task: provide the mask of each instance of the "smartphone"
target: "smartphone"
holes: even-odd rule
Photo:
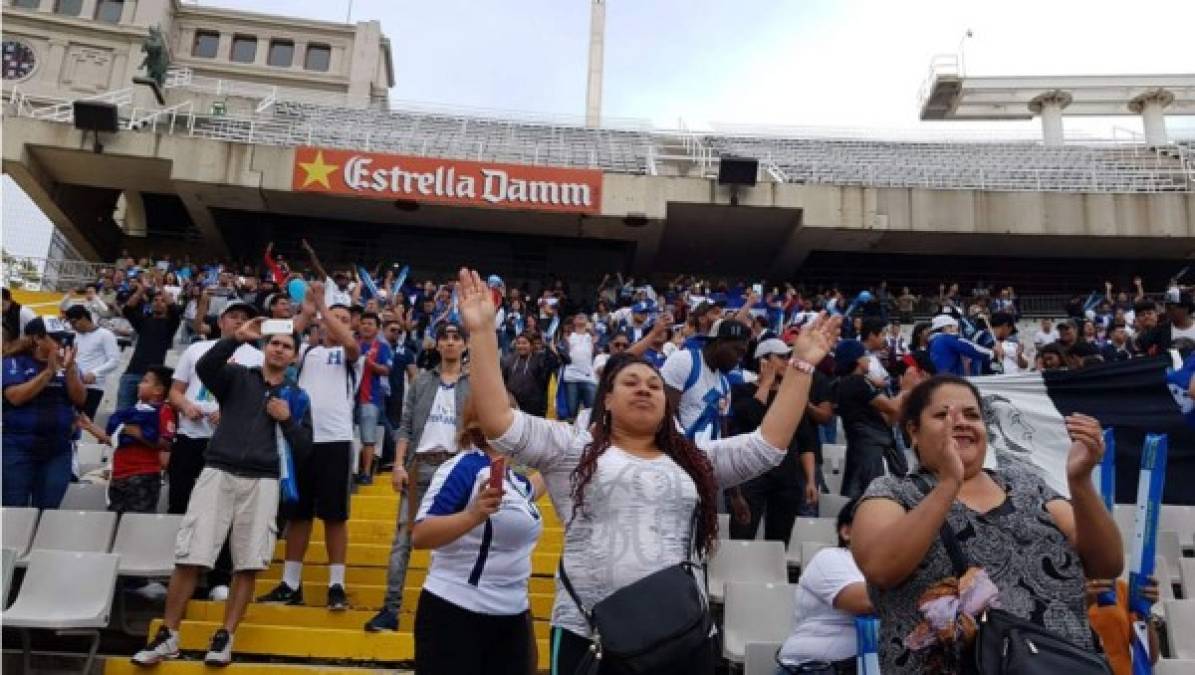
[[[261,331],[263,335],[293,334],[294,330],[294,321],[291,319],[268,319],[262,323]]]
[[[506,458],[500,457],[491,462],[488,488],[502,490],[503,488],[506,465]]]

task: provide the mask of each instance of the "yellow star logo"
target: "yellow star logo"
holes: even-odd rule
[[[314,183],[319,183],[327,189],[331,189],[328,177],[334,171],[339,168],[337,165],[326,164],[321,151],[317,151],[314,161],[310,162],[299,162],[299,166],[306,172],[306,178],[302,186],[304,188]]]

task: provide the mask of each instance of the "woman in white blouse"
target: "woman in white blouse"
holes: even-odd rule
[[[777,675],[800,673],[815,675],[831,675],[844,672],[855,673],[857,648],[855,616],[874,613],[867,593],[866,582],[850,551],[850,535],[857,498],[847,503],[840,511],[837,522],[838,546],[820,550],[803,568],[795,594],[795,617],[793,631],[783,644],[777,657],[779,665]]]
[[[758,476],[779,463],[805,409],[813,368],[826,354],[838,334],[841,320],[820,318],[798,336],[790,371],[757,432],[694,445],[683,437],[674,420],[675,410],[668,405],[662,378],[653,366],[630,355],[612,358],[603,372],[589,429],[535,417],[510,409],[501,377],[494,326],[495,308],[478,273],[462,268],[458,293],[460,314],[470,335],[471,381],[480,424],[492,447],[521,463],[541,470],[556,510],[566,522],[562,564],[586,610],[619,589],[689,558],[690,534],[695,524],[697,554],[708,554],[716,540],[716,506],[719,490]],[[552,673],[572,675],[592,644],[589,625],[576,604],[558,585],[552,619]],[[662,673],[712,673],[716,654],[710,644]]]

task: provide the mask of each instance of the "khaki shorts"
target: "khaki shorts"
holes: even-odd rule
[[[195,484],[176,540],[175,563],[183,565],[193,565],[212,568],[227,537],[229,538],[234,571],[253,571],[266,569],[272,560],[277,534],[276,516],[279,499],[278,480],[270,478],[246,478],[205,466]]]

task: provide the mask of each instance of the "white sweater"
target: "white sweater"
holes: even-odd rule
[[[95,374],[95,382],[88,385],[88,388],[103,390],[106,376],[118,368],[120,360],[120,350],[115,336],[109,329],[98,327],[87,333],[78,332],[75,336],[75,343],[77,350],[76,362],[81,376],[90,373]]]
[[[564,567],[586,610],[615,591],[687,558],[692,516],[698,497],[696,486],[686,472],[670,458],[642,459],[613,446],[600,455],[592,481],[587,487],[585,509],[573,516],[570,477],[591,437],[587,431],[564,422],[551,421],[516,411],[513,425],[499,438],[491,441],[491,446],[520,463],[537,469],[543,474],[549,495],[558,514],[566,524],[563,552]],[[758,432],[698,444],[711,461],[718,485],[729,488],[764,473],[782,462],[785,452],[768,444]],[[587,638],[590,628],[558,580],[551,624]]]

